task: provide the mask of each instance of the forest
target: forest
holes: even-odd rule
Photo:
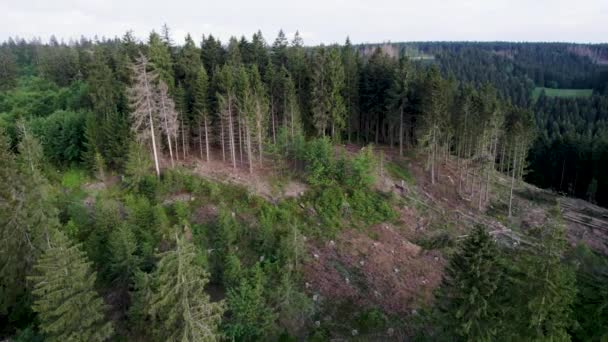
[[[608,240],[602,207],[608,207],[608,46],[599,44],[434,42],[361,44],[307,46],[298,33],[288,38],[282,30],[270,44],[260,33],[223,42],[211,35],[175,42],[167,25],[141,42],[131,31],[119,37],[46,42],[13,38],[0,44],[0,338],[14,341],[96,341],[329,340],[337,338],[360,340],[482,341],[513,340],[599,341],[608,338]],[[597,206],[573,222],[595,230],[588,234],[574,228],[566,198],[577,197]],[[572,97],[544,89],[586,89]]]

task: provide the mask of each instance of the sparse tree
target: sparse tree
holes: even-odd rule
[[[154,82],[158,79],[158,74],[152,70],[148,70],[153,67],[147,58],[141,52],[135,63],[132,67],[134,74],[133,86],[129,90],[130,100],[132,108],[131,116],[133,125],[132,128],[137,134],[138,140],[143,143],[150,139],[155,164],[156,174],[160,177],[159,157],[156,140],[156,137],[158,133],[154,123],[158,120],[157,116],[158,110],[155,98]]]

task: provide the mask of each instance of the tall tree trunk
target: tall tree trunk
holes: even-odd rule
[[[226,162],[225,143],[224,122],[223,124],[223,118],[220,118],[220,122],[221,128],[220,137],[222,149],[222,158],[223,162]]]
[[[209,140],[208,127],[207,118],[205,115],[204,120],[204,126],[205,136],[206,154],[206,159],[208,163],[210,160],[210,153]]]
[[[234,169],[236,169],[236,151],[235,147],[234,126],[232,112],[232,108],[231,104],[232,100],[230,96],[228,99],[228,121],[229,119],[228,125],[229,143],[233,168]]]
[[[164,117],[165,134],[166,136],[170,154],[171,165],[173,169],[174,165],[175,167],[174,162],[172,145],[168,125],[168,114],[166,110],[165,98],[161,94],[160,99],[161,99],[162,113]]]
[[[237,117],[238,140],[239,147],[240,163],[242,167],[243,163],[243,147],[242,149],[243,141],[243,137],[242,139],[243,134],[242,121],[240,117]]]
[[[151,100],[148,96],[147,100],[148,102],[148,112],[150,128],[151,135],[152,141],[152,146],[155,164],[156,174],[157,172],[157,177],[160,177],[160,172],[158,156],[156,144],[155,132],[154,127],[152,109]],[[146,94],[150,94],[149,85],[147,74],[144,67],[144,82],[146,89]]]
[[[251,174],[253,170],[253,162],[251,144],[250,134],[249,125],[247,122],[245,125],[246,140],[247,156],[249,169],[249,173]]]
[[[258,119],[257,122],[257,135],[258,145],[259,161],[260,165],[263,161],[263,146],[262,127],[261,120]]]
[[[435,157],[437,145],[436,138],[436,132],[435,127],[433,127],[432,140],[432,144],[431,167],[431,178],[433,186],[435,183],[435,161],[436,155]]]
[[[181,123],[182,144],[182,148],[183,158],[185,161],[186,157],[187,150],[186,147],[186,134],[184,124],[184,120],[182,120]]]
[[[273,143],[276,144],[276,136],[275,119],[275,115],[273,105],[271,105],[271,119],[272,127]],[[272,101],[271,102],[272,104]]]
[[[510,191],[509,203],[508,218],[512,217],[512,208],[513,192],[515,181],[515,175],[517,167],[517,158],[515,157],[516,153],[516,149],[514,146],[513,153],[513,159],[512,157],[513,162],[512,173],[512,177]]]
[[[198,129],[199,135],[198,133],[199,143],[199,147],[200,157],[202,161],[203,159],[203,151],[202,134],[202,128],[200,122],[198,125]]]
[[[400,119],[399,138],[399,144],[400,156],[403,156],[403,147],[404,127],[404,111],[402,106],[401,108],[400,115]]]
[[[176,132],[175,136],[174,136],[175,154],[176,161],[180,160],[179,159],[179,154],[178,145],[179,147],[178,140],[178,133]],[[177,131],[177,129],[175,130]]]
[[[156,172],[158,177],[160,177],[160,173],[158,156],[157,151],[155,134],[153,120],[152,113],[150,110],[149,114],[149,118],[150,128],[152,140],[152,146],[155,164],[155,166]]]
[[[375,138],[375,143],[377,146],[379,142],[380,128],[380,118],[378,117],[376,121]]]

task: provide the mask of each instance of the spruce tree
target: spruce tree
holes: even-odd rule
[[[173,74],[173,65],[170,52],[168,46],[156,32],[151,32],[148,43],[149,47],[148,53],[150,61],[155,67],[159,75],[159,79],[165,82],[172,93],[175,84]]]
[[[530,249],[521,251],[514,261],[509,282],[505,283],[505,288],[502,292],[507,298],[502,301],[510,304],[503,308],[507,315],[505,327],[501,335],[513,340],[565,341],[570,339],[569,332],[573,325],[572,310],[576,293],[574,268],[562,261],[567,242],[559,208],[551,209],[550,217],[542,227],[531,228],[530,237],[534,239],[534,244]]]
[[[159,339],[171,341],[214,341],[219,339],[218,327],[220,323],[224,309],[222,303],[211,303],[208,294],[204,291],[209,276],[197,262],[197,251],[193,244],[176,234],[176,248],[162,255],[157,268],[153,276],[152,292],[149,298],[149,304],[146,310],[154,323],[154,331]]]
[[[26,281],[26,274],[31,271],[32,266],[39,254],[48,244],[49,232],[58,226],[58,213],[53,203],[53,198],[50,186],[41,171],[43,162],[42,147],[38,141],[29,131],[24,123],[19,123],[21,134],[21,141],[18,146],[19,156],[15,157],[9,150],[9,145],[2,131],[0,131],[0,156],[2,161],[0,168],[0,175],[2,179],[0,190],[0,248],[1,257],[0,264],[0,312],[7,312],[27,290]]]
[[[242,277],[239,285],[228,290],[227,298],[228,308],[231,313],[231,319],[226,325],[227,335],[234,340],[263,340],[270,339],[275,331],[275,326],[276,314],[266,302],[264,295],[264,291],[266,284],[266,277],[259,262],[251,269],[249,277]]]
[[[449,336],[455,336],[470,341],[492,341],[496,335],[496,330],[495,326],[497,318],[493,307],[500,278],[499,266],[497,260],[498,250],[492,238],[483,227],[477,226],[463,243],[460,249],[452,258],[445,273],[439,296],[440,322]]]
[[[33,294],[35,301],[32,308],[39,316],[41,329],[45,334],[48,341],[105,341],[113,335],[113,325],[104,319],[104,302],[94,290],[96,275],[91,269],[91,264],[78,245],[74,245],[62,232],[54,230],[48,247],[38,259],[34,268],[34,275],[28,278],[34,285]]]

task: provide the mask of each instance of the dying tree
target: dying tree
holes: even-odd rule
[[[151,146],[153,154],[157,176],[160,176],[159,160],[156,142],[156,137],[157,133],[155,127],[156,116],[158,111],[157,104],[155,100],[154,81],[158,78],[158,74],[154,72],[152,63],[140,52],[140,56],[136,58],[136,63],[132,65],[133,75],[133,84],[129,91],[129,98],[131,105],[132,128],[141,144],[151,139]]]
[[[168,93],[168,86],[164,81],[160,80],[156,90],[157,94],[157,104],[159,111],[161,124],[161,129],[166,138],[170,155],[172,167],[174,166],[174,162],[172,140],[177,136],[178,124],[178,113],[176,110],[174,101],[171,98]]]

